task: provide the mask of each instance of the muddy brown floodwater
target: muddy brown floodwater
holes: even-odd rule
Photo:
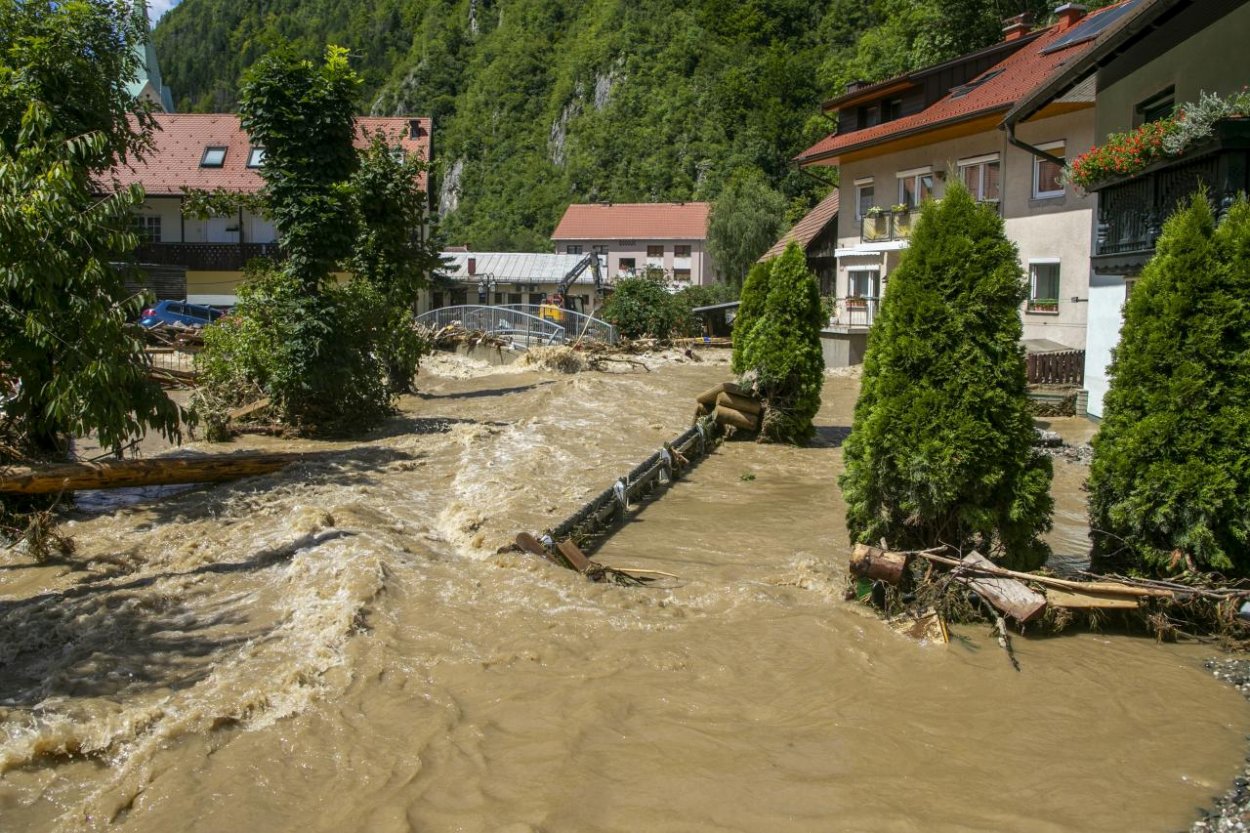
[[[725,363],[658,363],[655,372],[556,374],[441,357],[421,375],[422,394],[403,401],[403,413],[367,442],[334,444],[247,440],[254,448],[336,448],[342,455],[230,486],[87,498],[68,528],[80,545],[72,563],[36,566],[9,552],[0,563],[0,829],[7,831],[869,831],[1170,831],[1187,826],[1236,775],[1246,752],[1247,704],[1201,668],[1207,651],[1121,635],[1017,639],[1018,674],[981,627],[964,627],[946,648],[909,642],[842,597],[847,544],[837,478],[857,383],[842,377],[827,381],[817,443],[801,450],[730,442],[596,553],[604,563],[674,572],[679,587],[643,590],[597,585],[533,558],[494,552],[519,531],[550,527],[689,424],[694,394],[729,375]],[[1060,462],[1060,507],[1079,506],[1081,473]],[[1066,516],[1053,539],[1060,551],[1084,544]]]

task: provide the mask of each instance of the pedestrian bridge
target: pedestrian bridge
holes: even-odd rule
[[[577,312],[547,305],[516,304],[512,305],[462,305],[439,308],[417,315],[417,322],[437,330],[456,323],[471,331],[479,331],[508,338],[517,346],[526,347],[592,340],[615,345],[619,338],[616,328],[602,320]]]

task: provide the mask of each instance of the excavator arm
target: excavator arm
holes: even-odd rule
[[[601,289],[603,284],[602,267],[597,253],[591,252],[583,257],[561,280],[557,286],[555,292],[560,298],[565,309],[572,309],[568,291],[578,277],[588,269],[590,270],[597,290]]]

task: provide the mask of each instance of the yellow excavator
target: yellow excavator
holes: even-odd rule
[[[589,269],[597,292],[602,292],[603,286],[602,264],[597,253],[593,252],[584,256],[560,281],[553,292],[545,298],[539,309],[539,316],[563,325],[565,320],[565,311],[576,311],[573,300],[567,292],[580,275]]]

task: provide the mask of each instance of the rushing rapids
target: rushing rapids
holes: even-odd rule
[[[594,583],[531,556],[495,552],[519,531],[549,528],[688,425],[695,393],[728,376],[724,363],[660,362],[652,372],[560,374],[440,356],[386,429],[364,442],[334,444],[247,439],[257,449],[338,452],[276,474],[230,485],[84,498],[68,527],[80,550],[67,562],[37,565],[9,552],[0,563],[0,830],[603,831],[639,830],[1168,831],[1186,826],[1238,772],[1250,719],[1245,700],[1202,670],[1208,651],[1125,636],[1084,635],[1016,640],[1017,674],[981,629],[962,628],[948,647],[919,645],[890,632],[870,613],[841,599],[848,546],[836,476],[858,384],[848,377],[827,380],[817,442],[807,449],[728,443],[595,553],[606,564],[676,573],[679,586],[645,590]],[[1085,548],[1079,467],[1057,460],[1056,555],[1072,560]]]

